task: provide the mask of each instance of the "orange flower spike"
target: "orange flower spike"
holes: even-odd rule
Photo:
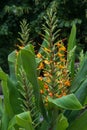
[[[37,55],[37,58],[42,58],[42,56],[39,52]]]
[[[65,81],[64,85],[66,86],[70,86],[70,81],[68,80],[66,81]]]

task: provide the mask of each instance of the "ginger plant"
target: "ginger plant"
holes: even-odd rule
[[[46,14],[48,14],[46,18],[45,16],[46,21],[46,25],[44,25],[44,32],[45,30],[44,40],[45,40],[47,44],[46,48],[45,46],[41,46],[42,52],[44,52],[44,55],[43,55],[40,53],[37,54],[37,57],[40,61],[40,63],[37,70],[41,71],[42,73],[43,74],[38,77],[39,80],[43,81],[44,85],[41,89],[40,91],[45,99],[43,100],[47,100],[48,96],[52,97],[53,98],[58,98],[68,94],[68,89],[70,86],[70,80],[68,67],[68,63],[66,57],[66,55],[67,51],[65,46],[64,45],[62,40],[58,40],[59,30],[56,30],[57,25],[57,21],[55,13],[51,11]],[[57,41],[59,42],[56,42]]]

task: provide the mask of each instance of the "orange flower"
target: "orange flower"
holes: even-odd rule
[[[61,47],[61,43],[59,41],[56,45],[59,47]]]
[[[45,92],[41,89],[40,92],[42,94]]]
[[[42,58],[42,56],[39,52],[37,55],[37,58]]]
[[[52,75],[48,72],[45,72],[44,75],[46,77],[48,77]]]
[[[44,84],[44,88],[47,89],[49,88],[47,84]]]
[[[63,65],[59,65],[59,69],[64,69],[64,66]]]
[[[58,56],[61,57],[65,56],[63,55],[65,54],[60,54],[62,53],[58,52]]]
[[[55,95],[57,98],[61,98],[63,96],[61,94],[57,94]]]
[[[61,63],[62,62],[65,62],[66,61],[65,58],[60,58]]]
[[[63,46],[59,48],[59,51],[66,51],[66,48],[62,45]]]
[[[62,78],[60,82],[59,80],[59,86],[58,86],[60,90],[63,86],[63,83]]]
[[[66,86],[70,86],[70,81],[68,80],[66,80],[64,84]]]
[[[49,94],[50,97],[53,97],[53,93],[51,91]]]
[[[66,93],[65,92],[61,95],[66,96]]]
[[[38,79],[42,81],[44,79],[42,77],[38,77]]]
[[[63,69],[65,70],[62,71],[63,75],[67,75],[68,74],[68,70]]]
[[[50,64],[50,61],[46,60],[44,60],[45,65],[46,64]]]
[[[52,82],[51,81],[50,78],[47,78],[46,81],[48,83]]]
[[[38,68],[39,69],[43,69],[44,67],[44,66],[43,62],[41,62]]]

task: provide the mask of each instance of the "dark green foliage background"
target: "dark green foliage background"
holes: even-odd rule
[[[61,28],[61,37],[66,38],[64,37],[68,37],[68,35],[70,32],[71,27],[74,21],[75,24],[76,22],[77,28],[77,39],[78,43],[85,48],[87,48],[86,41],[87,43],[87,25],[86,27],[87,21],[87,1],[85,0],[24,0],[26,1],[20,0],[1,0],[0,3],[0,65],[4,70],[4,71],[8,72],[7,57],[10,52],[16,48],[16,44],[18,44],[17,38],[18,36],[19,38],[18,33],[20,30],[20,20],[21,22],[23,18],[27,19],[28,22],[30,26],[30,40],[34,39],[33,40],[33,43],[37,45],[37,43],[42,41],[40,36],[41,32],[42,25],[44,22],[43,17],[46,13],[46,10],[50,8],[54,8],[54,11],[57,11],[58,23],[58,27]]]

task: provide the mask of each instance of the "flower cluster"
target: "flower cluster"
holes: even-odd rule
[[[43,96],[45,100],[46,101],[47,101],[47,97],[49,96],[53,98],[60,98],[61,96],[65,96],[68,92],[68,87],[70,87],[70,81],[68,68],[68,64],[66,58],[66,48],[63,44],[62,41],[57,43],[56,42],[53,46],[49,46],[49,49],[45,47],[43,49],[45,53],[45,56],[40,54],[40,53],[37,54],[37,58],[39,58],[41,62],[40,63],[38,67],[38,70],[42,72],[42,76],[40,73],[40,77],[39,75],[38,80],[41,80],[43,82],[43,86],[40,90],[40,91]]]

